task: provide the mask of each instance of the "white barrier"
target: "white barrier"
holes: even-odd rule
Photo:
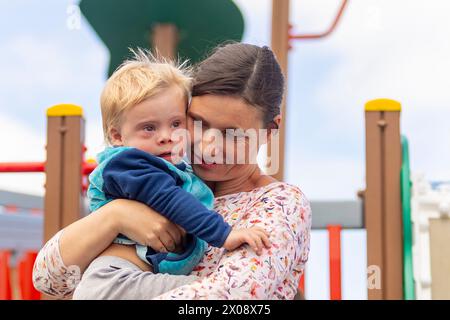
[[[445,184],[441,184],[434,188],[430,183],[426,181],[423,175],[418,175],[412,178],[411,213],[411,217],[413,225],[413,257],[414,275],[416,294],[416,299],[441,299],[450,296],[449,287],[449,281],[441,280],[449,277],[450,269],[445,276],[440,271],[445,265],[450,264],[450,256],[443,257],[446,253],[442,251],[442,239],[446,238],[445,232],[450,236],[450,231],[448,222],[450,217],[450,183]],[[437,222],[446,229],[439,228],[439,236],[437,229],[432,231]],[[439,247],[433,250],[432,246]],[[449,242],[446,247],[450,247]],[[447,285],[447,289],[443,288]],[[432,235],[434,231],[436,234]],[[438,253],[432,254],[437,251]]]

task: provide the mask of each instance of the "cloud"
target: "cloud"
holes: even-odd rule
[[[361,112],[363,104],[372,98],[385,97],[396,99],[403,104],[402,119],[402,132],[410,137],[412,165],[418,165],[412,170],[427,171],[433,179],[450,179],[450,170],[447,163],[450,158],[450,128],[446,121],[450,116],[450,96],[447,91],[450,80],[450,42],[444,40],[450,33],[450,24],[445,13],[450,10],[450,1],[433,1],[432,7],[429,2],[416,0],[407,4],[403,1],[386,1],[352,2],[339,32],[323,50],[335,50],[341,53],[341,62],[330,71],[330,76],[317,89],[314,95],[320,105],[328,110],[329,123],[339,123],[338,119],[347,118],[354,122],[361,121]],[[345,134],[351,134],[351,127],[341,128]],[[338,107],[330,108],[333,104]]]
[[[41,23],[37,28],[25,31],[19,30],[6,36],[0,45],[2,56],[0,67],[3,75],[0,79],[0,132],[8,137],[0,157],[0,162],[15,161],[45,161],[46,122],[45,111],[50,106],[61,103],[73,103],[83,106],[86,123],[86,143],[88,147],[88,156],[95,156],[100,148],[102,134],[98,104],[100,91],[104,82],[107,59],[105,48],[93,36],[90,29],[84,24],[80,30],[70,31],[62,25],[58,28],[60,17],[46,20],[51,30],[46,29]],[[0,188],[43,195],[44,174],[0,174]],[[30,26],[37,22],[30,20]],[[66,11],[62,11],[62,19]]]
[[[450,42],[445,40],[450,33],[450,23],[447,17],[450,7],[450,2],[441,0],[430,2],[419,0],[407,1],[370,0],[366,1],[351,1],[336,32],[328,38],[318,41],[297,41],[290,55],[289,130],[291,141],[288,162],[289,180],[299,183],[315,197],[346,197],[356,189],[364,187],[364,104],[371,99],[385,97],[400,101],[403,106],[401,124],[403,133],[409,138],[412,170],[426,173],[426,178],[435,180],[450,179],[450,127],[447,120],[450,116],[450,96],[448,92],[450,73]],[[303,20],[295,20],[296,29],[304,33],[324,30],[333,17],[338,1],[306,1],[300,2]],[[331,174],[338,161],[338,179],[330,179],[323,185],[317,181],[325,182],[326,176]]]
[[[0,162],[39,162],[45,160],[45,136],[41,133],[31,129],[27,123],[0,114],[0,126],[3,137],[2,150],[0,154]],[[10,174],[0,173],[0,189],[27,193],[39,195],[43,195],[45,178],[43,173],[14,173]]]
[[[442,40],[450,33],[450,22],[440,12],[450,10],[450,3],[446,1],[434,1],[435,7],[424,6],[424,1],[408,1],[408,7],[401,1],[376,1],[352,2],[336,34],[325,43],[317,48],[318,52],[333,50],[340,54],[341,60],[321,87],[317,88],[316,95],[322,99],[324,108],[331,101],[343,105],[353,101],[361,103],[372,97],[383,95],[393,96],[405,103],[413,104],[420,108],[427,108],[431,106],[448,108],[450,97],[447,93],[449,79],[450,63],[448,56],[450,52],[450,42]],[[374,21],[370,23],[370,12],[376,12]],[[326,95],[322,94],[324,88],[332,90]],[[373,3],[367,7],[367,2]]]
[[[325,157],[318,158],[310,156],[306,154],[296,159],[291,158],[295,153],[286,159],[296,164],[286,167],[286,181],[299,186],[305,194],[310,200],[326,200],[349,199],[356,199],[356,195],[359,190],[364,188],[364,162],[359,159],[351,159],[345,157],[339,158],[335,157],[332,159]]]
[[[90,158],[95,159],[97,154],[102,151],[105,147],[103,136],[103,131],[101,123],[94,121],[86,121],[86,141],[88,144],[88,149],[86,152],[86,158]]]
[[[3,75],[0,79],[0,94],[3,102],[7,107],[0,106],[2,113],[12,116],[19,115],[29,121],[32,126],[40,130],[45,130],[45,124],[35,120],[50,106],[61,103],[72,103],[85,106],[86,114],[90,114],[90,110],[97,104],[99,93],[105,79],[105,71],[107,59],[107,54],[101,44],[87,36],[86,32],[91,32],[86,27],[79,31],[67,31],[63,29],[62,34],[57,32],[49,35],[41,30],[34,32],[18,32],[5,38],[0,45],[2,56],[0,67]]]
[[[236,3],[244,16],[245,26],[243,42],[259,45],[270,45],[271,33],[271,12],[272,0],[235,0],[234,2]]]
[[[44,35],[22,34],[19,33],[3,42],[0,46],[2,53],[2,61],[0,64],[2,68],[2,72],[9,76],[0,78],[0,85],[15,88],[19,87],[25,90],[35,88],[38,83],[40,90],[47,91],[65,91],[69,88],[76,86],[87,86],[92,85],[96,78],[89,73],[84,73],[80,71],[102,70],[102,65],[106,59],[105,55],[98,47],[93,50],[92,46],[88,46],[88,50],[81,50],[78,52],[72,52],[72,48],[67,46],[62,39],[56,36],[48,37]]]
[[[403,132],[410,138],[412,170],[424,172],[433,179],[449,179],[448,160],[450,156],[450,127],[448,123],[450,97],[447,93],[450,71],[450,42],[444,40],[450,31],[446,16],[450,8],[449,1],[435,0],[432,4],[421,0],[407,1],[367,0],[363,1],[351,1],[335,34],[325,40],[296,42],[290,53],[289,129],[288,162],[288,180],[301,185],[314,198],[332,198],[352,196],[356,190],[364,186],[364,131],[363,106],[366,101],[381,96],[397,99],[403,103],[402,124]],[[55,103],[68,102],[80,104],[86,109],[88,156],[94,156],[102,147],[102,140],[98,96],[102,87],[107,63],[107,52],[83,20],[82,30],[69,32],[62,24],[58,29],[18,31],[5,39],[0,46],[2,57],[0,68],[5,76],[0,79],[0,116],[24,120],[22,126],[36,129],[41,134],[45,133],[45,108]],[[296,32],[313,32],[326,30],[339,5],[339,0],[305,0],[292,2],[291,21]],[[271,0],[236,0],[246,19],[245,41],[262,45],[270,43]],[[326,185],[321,185],[333,171],[338,171],[339,178],[329,180]],[[21,142],[31,153],[29,140]],[[50,20],[45,23],[53,28],[57,25]],[[9,131],[14,138],[18,133]],[[31,158],[41,158],[38,153]],[[58,26],[64,20],[59,17]]]

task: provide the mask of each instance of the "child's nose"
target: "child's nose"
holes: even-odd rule
[[[160,144],[164,144],[172,142],[171,136],[171,132],[166,130],[165,130],[161,132],[160,133],[158,137],[158,143]]]

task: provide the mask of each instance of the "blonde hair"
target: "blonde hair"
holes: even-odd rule
[[[153,55],[150,51],[141,49],[134,50],[130,49],[133,54],[132,58],[123,62],[107,81],[105,86],[102,92],[100,101],[102,116],[104,137],[107,144],[111,144],[110,133],[111,128],[118,127],[121,125],[121,121],[124,111],[174,85],[178,86],[184,92],[187,102],[190,98],[192,85],[191,68],[187,65],[187,61],[182,62],[174,61]]]

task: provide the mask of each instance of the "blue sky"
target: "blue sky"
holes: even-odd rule
[[[335,34],[325,40],[295,42],[289,56],[289,70],[286,171],[287,181],[299,185],[310,199],[356,199],[356,191],[364,187],[364,103],[374,98],[385,97],[398,100],[403,104],[402,119],[402,130],[410,139],[412,170],[417,173],[424,173],[429,180],[450,180],[450,124],[450,58],[450,22],[447,17],[450,7],[450,2],[445,0],[359,0],[351,1]],[[78,104],[84,107],[87,124],[86,142],[89,156],[93,157],[102,148],[101,123],[98,100],[105,79],[108,57],[107,50],[83,18],[79,29],[71,30],[67,25],[70,5],[79,1],[47,0],[43,1],[21,0],[12,1],[0,0],[0,129],[4,144],[0,157],[0,161],[39,161],[45,159],[45,110],[52,105],[64,102]],[[291,22],[296,32],[314,32],[324,30],[331,21],[340,0],[292,0]],[[244,41],[261,45],[270,43],[271,0],[236,0],[246,19]],[[364,297],[364,279],[345,281],[345,274],[363,274],[365,257],[363,231],[345,234],[343,251],[356,252],[357,259],[348,260],[344,273],[344,297]],[[39,174],[1,175],[0,188],[42,194],[43,176]],[[327,238],[319,232],[314,235],[313,246],[322,249],[312,250],[310,265],[314,267],[327,265],[323,249]],[[327,298],[326,279],[321,276],[307,279],[307,287],[311,283],[310,297]]]
[[[444,14],[450,5],[444,0],[434,0],[432,6],[421,0],[407,1],[365,0],[351,2],[336,33],[326,40],[294,42],[290,53],[287,128],[286,180],[301,186],[310,199],[353,199],[357,190],[364,187],[364,138],[363,105],[368,100],[379,97],[387,97],[399,100],[403,104],[402,125],[403,131],[410,139],[412,169],[434,180],[449,180],[450,174],[447,163],[450,156],[450,129],[444,116],[450,113],[448,91],[450,64],[448,57],[450,44],[442,39],[450,33],[450,26]],[[79,29],[73,30],[67,27],[69,5],[78,2],[50,0],[42,1],[21,0],[15,1],[1,1],[0,24],[1,53],[0,66],[3,76],[0,81],[0,125],[7,131],[6,152],[0,156],[0,161],[44,159],[43,147],[45,143],[45,109],[53,104],[67,102],[83,105],[87,121],[87,137],[88,155],[93,156],[102,148],[98,97],[105,79],[108,57],[107,50],[83,18]],[[327,27],[340,2],[333,0],[292,1],[291,21],[295,31],[308,32],[321,31]],[[245,41],[262,45],[270,43],[270,0],[237,0],[246,20]],[[24,183],[20,176],[2,176],[0,187],[42,194],[38,176],[32,178],[36,183]]]

